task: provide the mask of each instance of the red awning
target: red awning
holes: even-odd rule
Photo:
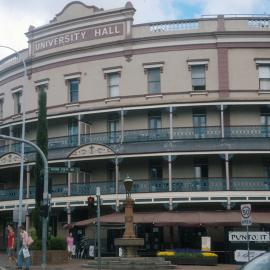
[[[240,211],[211,211],[203,212],[183,212],[170,211],[166,212],[144,212],[134,213],[134,224],[154,224],[158,226],[165,225],[227,225],[231,224],[240,225],[241,219]],[[124,224],[124,213],[114,213],[107,215],[101,216],[100,220],[102,224]],[[253,223],[260,224],[270,224],[270,212],[252,212],[252,219]],[[96,223],[96,218],[92,218],[74,223],[73,226],[87,226]]]

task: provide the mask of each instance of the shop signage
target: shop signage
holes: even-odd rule
[[[237,232],[231,231],[233,232],[229,232],[229,241],[234,242],[247,242],[247,240],[255,242],[269,242],[270,240],[270,233],[268,232],[248,232],[248,234],[244,231]]]
[[[252,225],[251,214],[251,204],[242,204],[241,207],[241,222],[242,226],[248,226]]]
[[[97,39],[110,37],[114,36],[123,35],[123,23],[119,23],[117,24],[109,25],[92,28],[88,28],[81,30],[55,36],[39,41],[34,42],[32,47],[33,47],[34,52],[38,52],[43,51],[54,48],[72,44],[75,43],[93,40]]]
[[[211,237],[201,237],[201,250],[206,251],[210,251],[211,249]]]
[[[248,250],[236,250],[234,253],[234,258],[236,262],[247,262],[252,259],[264,253],[265,253],[265,251],[257,250],[250,250],[249,253],[249,257],[248,254]]]

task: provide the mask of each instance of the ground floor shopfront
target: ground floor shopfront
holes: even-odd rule
[[[144,239],[144,245],[139,252],[145,256],[154,256],[158,251],[172,249],[187,251],[191,251],[201,250],[202,246],[201,243],[202,237],[209,237],[211,244],[210,249],[218,254],[220,263],[234,263],[234,250],[247,250],[246,242],[229,242],[229,233],[234,232],[245,231],[245,227],[242,227],[240,223],[241,219],[240,212],[235,210],[213,210],[208,207],[209,211],[206,211],[207,207],[202,207],[197,211],[193,210],[185,211],[169,211],[159,207],[157,208],[143,205],[135,209],[134,220],[135,231],[137,236]],[[95,245],[96,241],[96,229],[95,208],[91,209],[84,207],[74,207],[71,214],[73,222],[68,226],[66,226],[67,216],[67,211],[62,208],[53,208],[51,212],[49,230],[49,234],[65,237],[70,229],[73,233],[76,245],[79,249],[82,239],[87,239],[88,245]],[[118,251],[114,244],[114,239],[122,237],[124,230],[124,219],[123,208],[116,211],[109,207],[102,207],[101,228],[102,256],[118,256]],[[253,225],[250,227],[250,231],[261,232],[270,232],[270,212],[257,210],[252,213]],[[7,224],[12,223],[12,211],[1,212],[0,227],[0,249],[4,250],[6,246],[6,228]],[[268,250],[270,246],[268,242],[250,242],[250,250]],[[88,250],[84,250],[84,255],[88,253]],[[87,219],[90,215],[91,219]]]
[[[229,232],[245,232],[246,228],[242,226],[240,222],[241,219],[239,211],[196,211],[190,212],[168,211],[166,212],[145,212],[135,213],[134,218],[136,235],[144,240],[144,245],[139,252],[143,255],[148,256],[154,256],[160,250],[173,250],[188,252],[190,251],[195,252],[202,249],[202,237],[209,237],[211,245],[209,249],[219,255],[219,263],[235,263],[234,254],[235,250],[247,250],[247,244],[245,241],[239,242],[231,242],[229,239]],[[121,213],[112,213],[101,217],[102,231],[102,250],[104,255],[117,256],[118,251],[114,244],[114,239],[122,236],[124,231],[124,215]],[[73,234],[82,233],[94,243],[96,233],[95,218],[85,220],[73,223]],[[254,212],[253,216],[254,224],[248,229],[252,232],[270,232],[270,212]],[[269,241],[261,242],[256,242],[252,241],[250,244],[250,250],[269,250]]]

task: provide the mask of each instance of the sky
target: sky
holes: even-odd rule
[[[134,20],[134,24],[166,20],[174,20],[192,18],[197,18],[203,15],[220,14],[270,14],[270,0],[130,0],[136,9]],[[30,25],[39,26],[46,24],[72,0],[0,0],[0,45],[9,46],[17,50],[27,48],[27,39],[25,35]],[[123,7],[128,0],[80,0],[87,5],[96,5],[97,7],[107,9]],[[0,59],[12,53],[9,49],[0,48]]]

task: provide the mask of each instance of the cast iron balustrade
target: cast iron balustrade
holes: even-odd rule
[[[186,178],[188,179],[173,179],[172,184],[172,191],[175,192],[181,192],[200,191],[225,191],[226,189],[226,180],[223,178],[200,178],[192,179]]]
[[[180,21],[175,21],[167,22],[157,23],[150,25],[150,31],[153,32],[162,32],[175,31],[188,30],[199,29],[199,21],[195,20],[182,20]]]
[[[119,131],[110,133],[106,132],[89,134],[81,134],[80,141],[80,145],[89,144],[102,144],[106,145],[124,143],[142,142],[165,141],[170,140],[170,128],[162,128],[160,129],[150,129],[128,130],[124,131],[122,139],[122,133]],[[203,127],[173,127],[173,140],[221,139],[222,135],[220,126],[209,126]],[[270,138],[270,126],[260,125],[258,126],[232,126],[224,128],[224,139],[235,138]],[[78,147],[78,134],[73,136],[68,136],[49,138],[48,143],[48,150],[70,148]],[[15,152],[20,153],[20,143],[13,143],[10,145],[4,145],[0,146],[0,155],[10,152]],[[28,153],[35,151],[29,146],[25,146],[25,152]]]
[[[226,191],[226,182],[225,178],[213,177],[215,178],[178,178],[172,179],[172,192],[183,192]],[[101,188],[101,194],[106,195],[115,194],[116,190],[114,181],[84,183],[71,183],[71,196],[87,196],[95,194],[97,185]],[[245,177],[239,178],[234,177],[230,179],[231,191],[270,191],[270,178],[249,178]],[[169,183],[168,179],[158,180],[148,180],[134,179],[132,190],[132,193],[158,193],[169,192]],[[18,189],[0,189],[0,201],[17,200],[19,195],[18,193]],[[64,197],[68,196],[68,185],[54,185],[52,188],[52,197]],[[35,198],[35,187],[29,187],[29,198]],[[119,183],[119,194],[125,194],[125,190],[121,180]],[[26,198],[26,190],[25,188],[23,197]]]
[[[270,190],[270,178],[255,178],[257,177],[252,178],[238,177],[233,177],[231,180],[231,190],[236,191],[250,191],[252,190],[257,191],[261,191],[259,190],[265,191]]]

